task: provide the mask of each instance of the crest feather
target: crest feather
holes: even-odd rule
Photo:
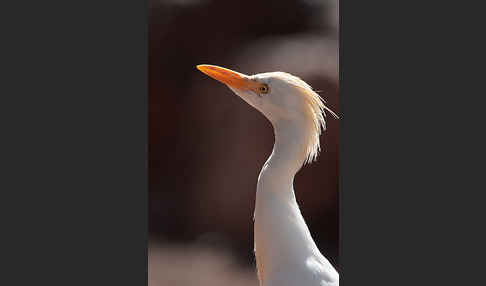
[[[308,115],[312,120],[309,121],[311,133],[306,148],[306,159],[304,165],[315,161],[321,149],[320,146],[320,142],[319,138],[322,132],[326,130],[326,123],[325,119],[326,115],[325,111],[328,111],[331,115],[337,119],[339,119],[339,117],[323,103],[326,102],[313,90],[311,86],[299,78],[290,74],[282,72],[279,72],[280,76],[290,84],[299,89],[299,95],[303,96],[307,105],[306,106]]]

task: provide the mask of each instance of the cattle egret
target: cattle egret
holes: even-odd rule
[[[322,286],[339,285],[339,274],[318,249],[303,218],[296,200],[293,187],[294,177],[303,165],[315,160],[320,150],[319,136],[326,127],[324,118],[326,110],[337,118],[337,115],[325,106],[318,94],[314,92],[310,86],[299,78],[284,72],[273,72],[257,74],[250,76],[221,67],[210,65],[197,65],[198,69],[207,75],[225,84],[235,93],[250,105],[260,111],[273,125],[275,141],[272,153],[264,165],[258,178],[254,216],[254,247],[259,281],[261,286]]]

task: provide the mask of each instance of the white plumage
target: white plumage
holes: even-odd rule
[[[319,251],[302,216],[296,201],[293,185],[294,176],[304,164],[315,160],[320,150],[319,136],[326,127],[324,118],[326,110],[337,118],[335,114],[325,106],[318,94],[313,91],[311,87],[299,78],[287,73],[279,72],[264,73],[250,76],[212,65],[199,65],[198,69],[210,76],[224,83],[235,93],[245,101],[265,115],[274,128],[275,142],[272,153],[262,168],[258,179],[254,217],[255,252],[260,286],[324,286],[339,285],[339,275],[332,265]]]

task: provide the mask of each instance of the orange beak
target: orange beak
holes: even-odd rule
[[[235,89],[242,90],[251,90],[256,91],[260,85],[260,84],[248,78],[248,76],[222,67],[211,65],[198,65],[197,67],[200,71],[213,78]]]

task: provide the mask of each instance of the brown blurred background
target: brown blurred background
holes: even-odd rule
[[[226,67],[247,74],[275,71],[284,71],[299,76],[312,86],[326,100],[329,107],[338,113],[338,0],[274,0],[270,1],[186,0],[151,0],[149,14],[149,235],[149,285],[257,285],[253,247],[253,215],[257,177],[273,146],[273,134],[270,123],[260,114],[236,96],[225,86],[207,77],[194,67],[198,64],[212,64]],[[321,137],[322,151],[316,162],[303,168],[296,176],[294,187],[301,210],[320,249],[339,271],[338,248],[338,121],[328,116],[328,129]]]

